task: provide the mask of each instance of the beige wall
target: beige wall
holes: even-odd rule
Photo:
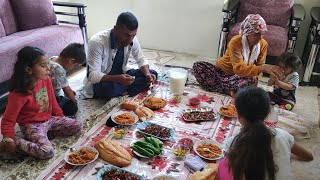
[[[124,11],[131,11],[138,17],[139,23],[138,37],[143,48],[150,48],[154,49],[181,52],[214,58],[216,57],[222,19],[222,14],[221,10],[223,5],[227,0],[67,0],[71,2],[79,2],[86,3],[88,7],[86,10],[87,14],[88,33],[90,38],[95,33],[104,29],[113,27],[116,21],[118,14]],[[320,6],[320,0],[295,0],[296,3],[301,3],[306,9],[306,19],[303,23],[299,34],[297,47],[296,49],[299,54],[302,54],[310,21],[310,9],[314,6]]]

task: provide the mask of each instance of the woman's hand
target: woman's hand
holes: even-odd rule
[[[261,65],[263,66],[259,66],[259,73],[267,73],[271,75],[269,76],[275,76],[279,77],[283,76],[283,71],[280,67],[273,65]]]
[[[4,153],[15,154],[16,152],[16,146],[15,142],[11,141],[13,142],[7,142],[1,141],[0,144],[0,153]]]

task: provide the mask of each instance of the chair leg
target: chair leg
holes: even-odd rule
[[[222,31],[221,30],[219,43],[218,50],[218,54],[217,58],[218,58],[222,57],[226,49],[226,44],[228,32]]]
[[[305,70],[303,78],[303,82],[308,83],[310,82],[310,79],[313,72],[313,70],[316,60],[319,49],[319,47],[320,45],[313,44],[311,50]]]
[[[288,40],[287,48],[287,52],[289,52],[293,53],[295,48],[296,42],[296,40],[295,40],[289,39],[291,40]]]

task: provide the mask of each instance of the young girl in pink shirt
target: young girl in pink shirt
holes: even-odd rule
[[[242,127],[238,135],[233,138],[229,139],[225,147],[226,157],[220,161],[218,171],[218,178],[221,180],[273,180],[292,179],[290,164],[291,153],[301,160],[310,161],[313,159],[313,154],[293,141],[295,139],[287,132],[278,128],[270,129],[262,123],[270,112],[270,99],[266,91],[256,87],[245,87],[238,92],[235,98],[235,104],[238,115],[238,119],[242,126]]]
[[[82,123],[74,119],[64,117],[62,110],[58,105],[53,90],[51,81],[49,77],[48,59],[40,48],[26,46],[17,53],[17,61],[14,67],[14,72],[11,79],[11,88],[8,97],[8,103],[1,122],[1,133],[4,137],[0,143],[0,152],[5,153],[14,154],[17,148],[22,151],[35,157],[42,159],[48,159],[54,156],[54,149],[48,138],[47,134],[51,136],[67,136],[72,135],[78,132],[82,129]],[[16,123],[18,123],[23,134],[24,138],[15,137],[14,127]]]

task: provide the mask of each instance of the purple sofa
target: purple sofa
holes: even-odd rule
[[[77,3],[52,2],[51,0],[0,0],[0,109],[6,106],[6,97],[9,86],[9,80],[13,72],[13,68],[16,60],[16,55],[19,50],[25,46],[35,46],[44,50],[48,56],[59,55],[62,49],[70,43],[76,42],[79,43],[86,43],[86,29],[84,9],[87,6]],[[57,20],[56,14],[78,17],[79,22],[77,23],[62,21]],[[54,12],[54,6],[63,6],[73,8],[77,8],[78,13],[58,12]]]

